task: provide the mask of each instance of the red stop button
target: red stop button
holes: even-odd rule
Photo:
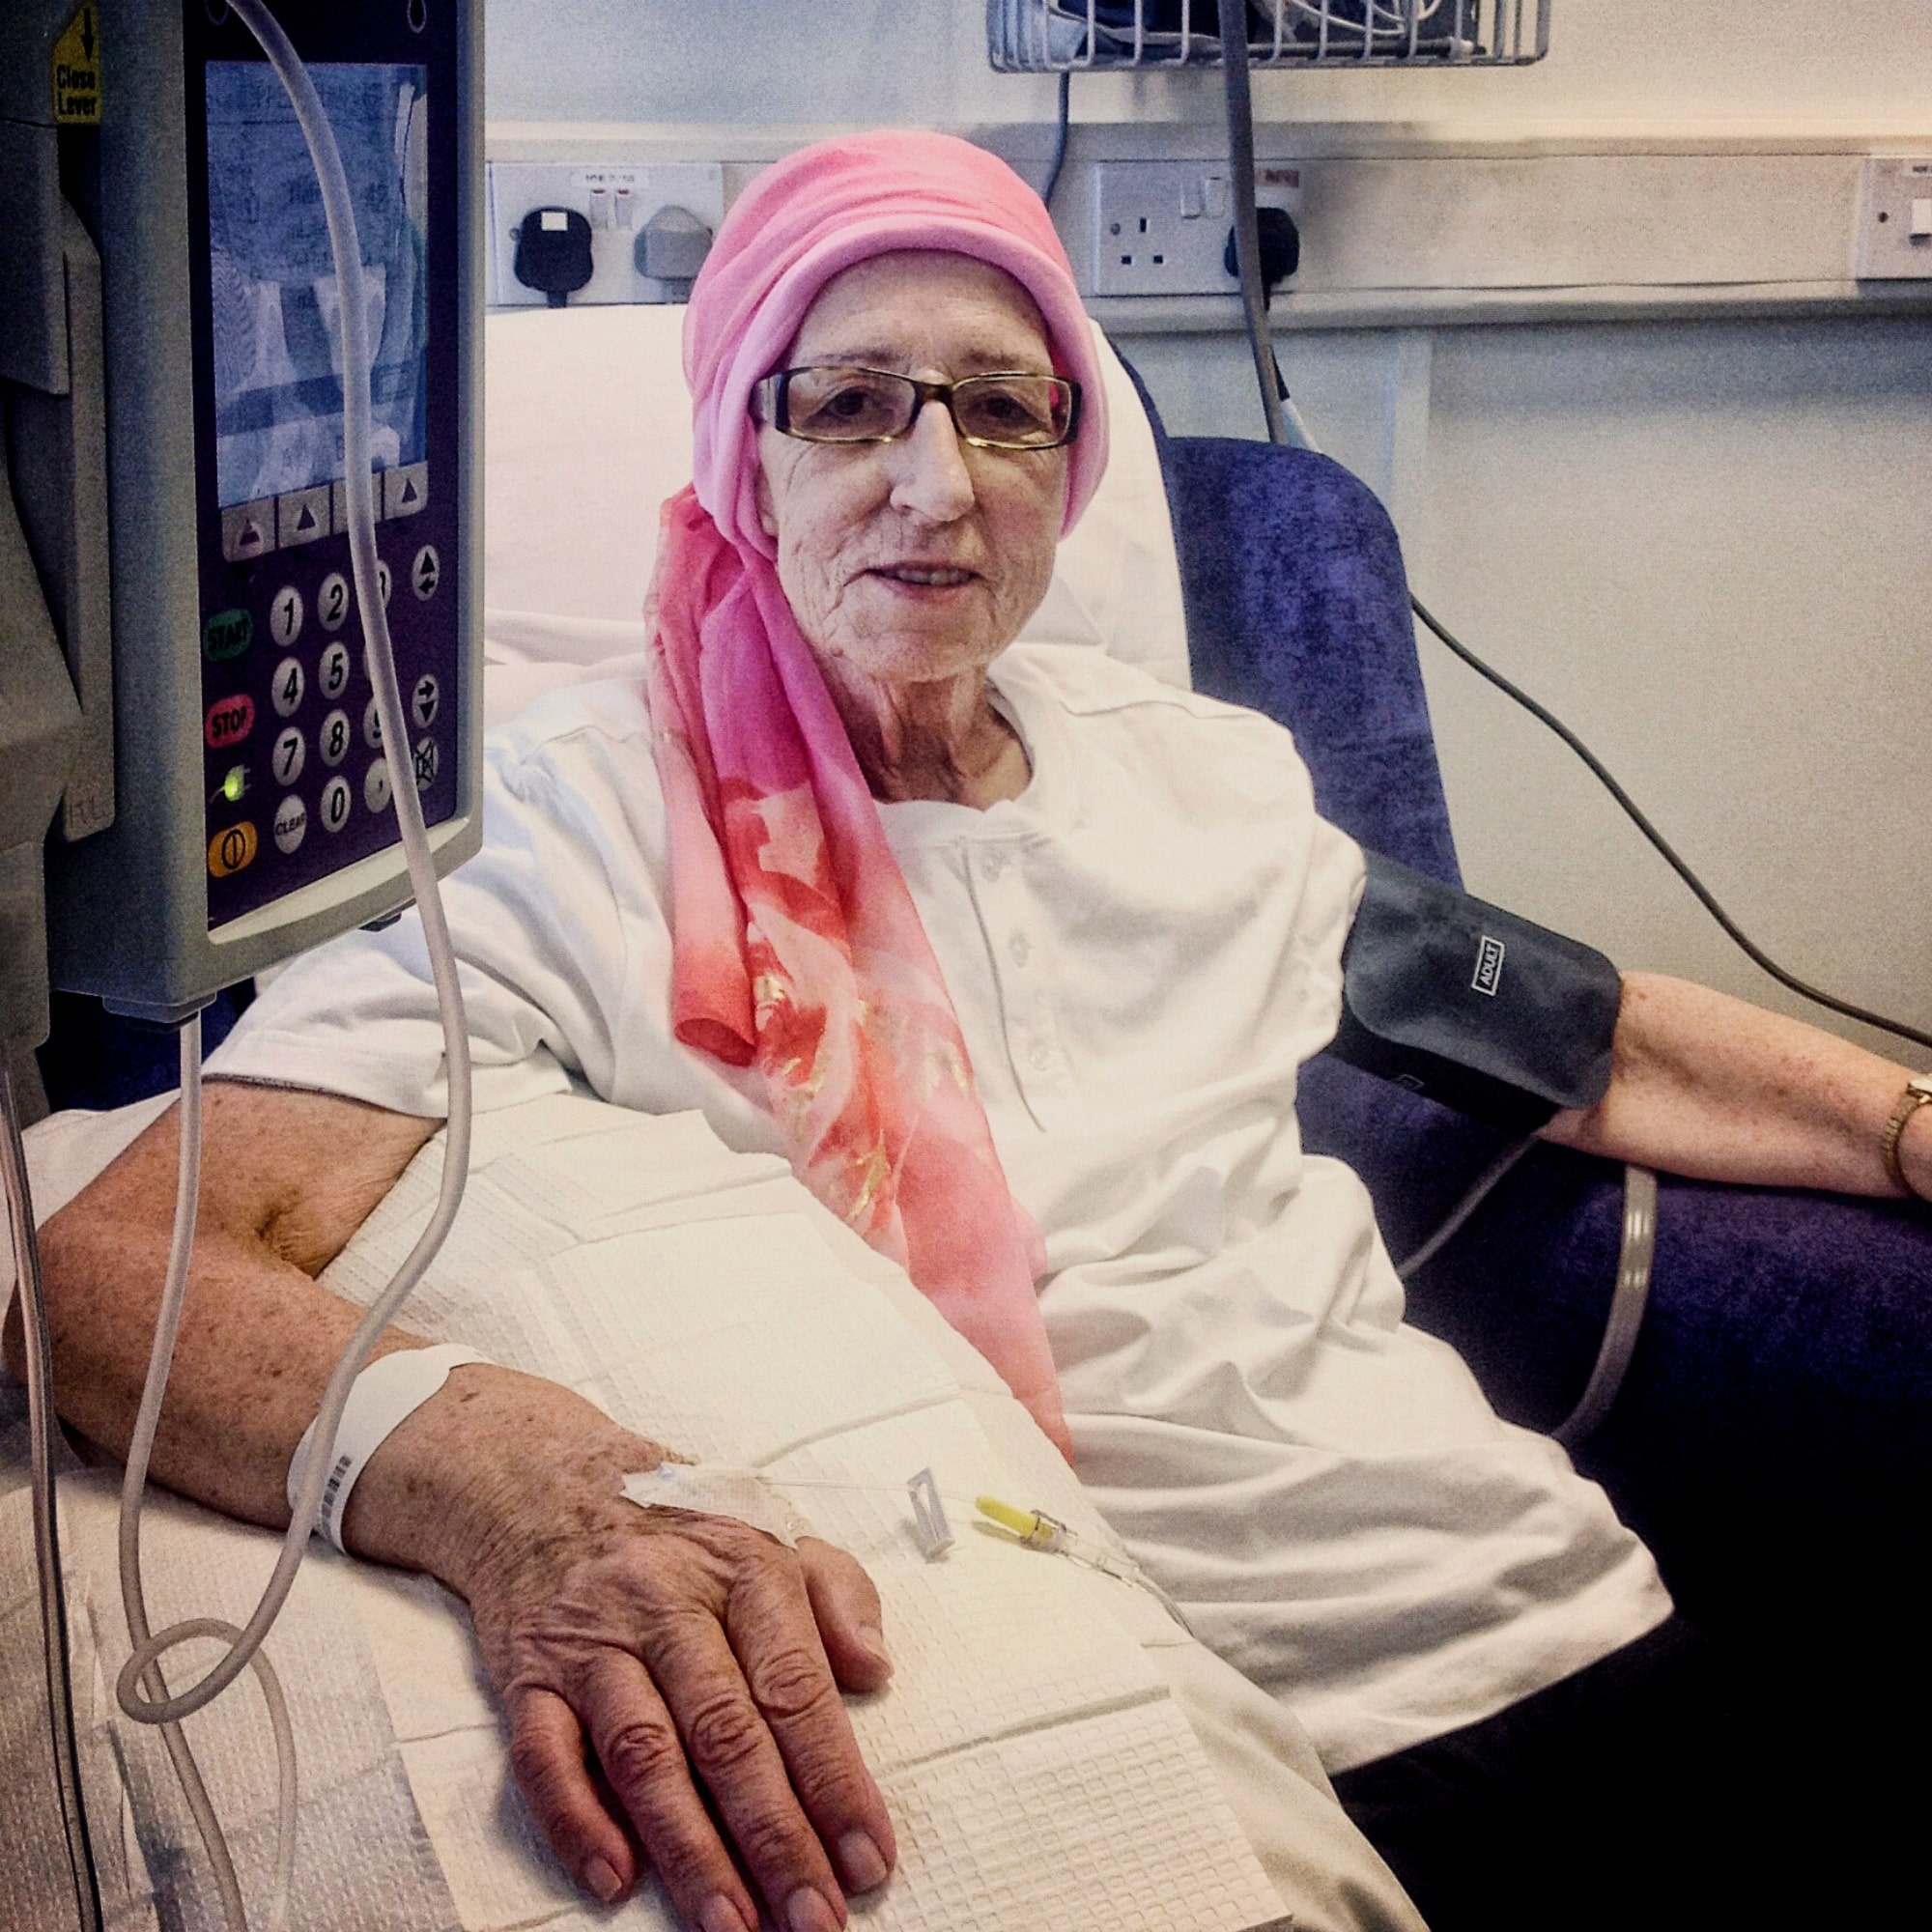
[[[255,720],[254,698],[244,693],[217,698],[208,709],[205,720],[205,740],[210,749],[219,751],[239,743],[249,735]]]

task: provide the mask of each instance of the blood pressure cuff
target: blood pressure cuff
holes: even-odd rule
[[[1527,1134],[1563,1108],[1586,1108],[1602,1098],[1610,1082],[1612,1038],[1621,996],[1621,978],[1609,959],[1593,949],[1511,915],[1393,861],[1366,852],[1367,886],[1344,951],[1344,1011],[1331,1052],[1344,1061],[1501,1128]]]

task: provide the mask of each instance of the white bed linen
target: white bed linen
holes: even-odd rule
[[[1286,1712],[1183,1635],[1143,1593],[1010,1551],[1026,1568],[1019,1598],[995,1591],[982,1621],[968,1606],[987,1585],[912,1565],[940,1615],[986,1622],[1047,1619],[1002,1672],[998,1654],[967,1641],[975,1623],[937,1648],[961,1652],[956,1670],[923,1669],[859,1718],[868,1754],[906,1763],[885,1781],[904,1834],[945,1853],[909,1861],[908,1883],[865,1915],[885,1929],[952,1926],[961,1896],[1027,1872],[1057,1830],[1070,1870],[1076,1843],[1104,1855],[1107,1833],[1126,1828],[1136,1805],[1198,1787],[1188,1781],[1186,1733],[1161,1729],[1162,1689],[1204,1750],[1224,1802],[1300,1928],[1413,1927],[1399,1889],[1329,1797],[1309,1745]],[[1003,1473],[1002,1486],[1098,1538],[1106,1533],[1055,1454],[988,1369],[893,1269],[811,1202],[777,1162],[728,1154],[695,1120],[653,1121],[565,1095],[479,1119],[472,1169],[483,1178],[409,1319],[440,1339],[487,1327],[495,1353],[581,1381],[587,1358],[597,1365],[591,1391],[620,1412],[636,1369],[610,1378],[611,1311],[570,1293],[573,1241],[686,1239],[695,1222],[727,1220],[734,1234],[799,1225],[814,1230],[849,1280],[848,1294],[875,1296],[866,1317],[881,1373],[932,1379],[912,1416],[884,1424],[969,1488],[988,1466],[947,1470],[947,1446],[964,1429]],[[335,1714],[303,1731],[310,1918],[332,1931],[539,1925],[554,1932],[614,1921],[577,1904],[508,1792],[502,1743],[465,1624],[436,1586],[341,1559],[320,1548],[298,1596],[330,1641],[301,1642],[298,1623],[276,1648],[298,1703]],[[962,1795],[927,1766],[913,1769],[962,1720],[998,1730],[998,1698],[1020,1698],[1029,1733],[1066,1660],[1137,1644],[1151,1672],[1118,1719],[1138,1727],[1132,1750],[1184,1753],[1158,1776],[1120,1777],[1117,1807],[1103,1779],[1079,1801],[1071,1767],[1107,1745],[1105,1724],[1058,1771],[1031,1745],[991,1782],[976,1776]],[[97,1818],[111,1822],[117,1809],[109,1733],[142,1766],[119,1820],[116,1925],[213,1925],[185,1821],[154,1761],[152,1739],[109,1719],[103,1680],[85,1670]],[[219,1577],[218,1594],[231,1614],[267,1567],[272,1540],[161,1498],[149,1537],[162,1568],[173,1566],[172,1601],[182,1612],[204,1601],[183,1574]],[[803,1330],[786,1330],[777,1293],[770,1320],[731,1330],[746,1375],[778,1374],[784,1402],[758,1408],[757,1441],[732,1431],[725,1409],[689,1398],[683,1425],[698,1446],[757,1457],[798,1431]],[[167,1104],[167,1097],[105,1116],[60,1115],[30,1132],[37,1200],[46,1214],[69,1199]],[[241,1826],[244,1885],[258,1885],[268,1789],[252,1695],[244,1688],[200,1721],[215,1726],[224,1815]],[[326,1278],[353,1298],[367,1298],[412,1239],[436,1182],[439,1143],[409,1173]],[[126,1640],[114,1635],[110,1490],[76,1492],[71,1540],[77,1602],[111,1671]],[[890,1507],[806,1490],[794,1492],[822,1529],[861,1548],[914,1614]],[[38,1765],[0,1780],[0,1813],[33,1814]],[[817,1404],[816,1422],[834,1425],[842,1406],[874,1399],[847,1376]],[[825,1449],[800,1449],[780,1460],[795,1479],[823,1478]],[[18,1459],[0,1461],[0,1517],[20,1509]],[[615,1920],[665,1929],[653,1893]],[[6,1586],[23,1603],[28,1589],[20,1540]],[[18,1424],[18,1390],[0,1391],[1,1422]],[[1086,1923],[1059,1907],[1023,1926]],[[57,1905],[58,1870],[43,1857],[44,1903]],[[519,1286],[531,1267],[550,1269],[542,1296]],[[347,1849],[348,1822],[376,1832],[375,1842]],[[364,1868],[322,1882],[317,1860]],[[1231,1864],[1214,1881],[1231,1900],[1242,1896]],[[661,1317],[639,1311],[646,1334],[663,1329]],[[1029,1808],[1050,1836],[1028,1837]]]

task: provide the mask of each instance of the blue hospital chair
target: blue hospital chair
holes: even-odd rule
[[[1682,1610],[1716,1632],[1764,1644],[1766,1656],[1883,1652],[1916,1634],[1918,1572],[1932,1475],[1932,1209],[1785,1190],[1728,1187],[1662,1178],[1650,1301],[1621,1394],[1577,1459],[1655,1549]],[[1247,440],[1166,437],[1155,422],[1180,558],[1193,672],[1198,688],[1265,712],[1292,730],[1313,773],[1319,808],[1367,847],[1460,884],[1395,532],[1376,497],[1352,475],[1321,455]],[[1408,1286],[1410,1319],[1457,1346],[1506,1417],[1548,1430],[1571,1410],[1594,1366],[1616,1276],[1623,1213],[1621,1168],[1561,1149],[1539,1145]],[[1307,1067],[1299,1106],[1306,1145],[1348,1161],[1369,1184],[1393,1255],[1411,1254],[1506,1142],[1497,1132],[1324,1056]]]

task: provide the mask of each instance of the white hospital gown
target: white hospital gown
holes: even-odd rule
[[[1498,1420],[1454,1351],[1402,1322],[1402,1294],[1360,1181],[1341,1163],[1302,1153],[1293,1110],[1298,1066],[1331,1036],[1339,1009],[1340,952],[1361,882],[1359,852],[1315,815],[1307,775],[1286,733],[1264,718],[1166,687],[1088,648],[1017,644],[993,667],[997,699],[1027,744],[1034,777],[1023,796],[984,810],[926,802],[881,807],[884,823],[947,979],[1009,1181],[1044,1231],[1049,1267],[1040,1295],[1084,1482],[1204,1641],[1290,1705],[1336,1772],[1487,1716],[1629,1642],[1669,1613],[1650,1557],[1553,1443]],[[582,1078],[607,1099],[661,1113],[697,1107],[732,1148],[777,1151],[754,1075],[719,1066],[669,1038],[665,839],[646,711],[634,687],[605,684],[556,694],[492,737],[484,852],[444,888],[469,1004],[479,1108],[509,1104]],[[355,935],[297,963],[268,989],[210,1064],[210,1072],[320,1087],[415,1114],[441,1112],[440,1038],[414,920],[378,935]]]

